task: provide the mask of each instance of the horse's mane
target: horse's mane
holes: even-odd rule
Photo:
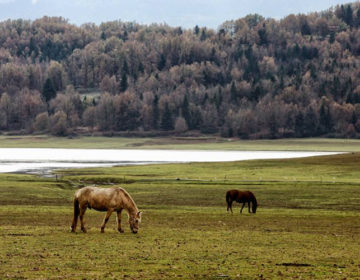
[[[126,198],[132,205],[135,209],[137,212],[138,210],[138,209],[134,201],[128,192],[124,189],[120,187],[118,188],[117,189],[121,191]]]

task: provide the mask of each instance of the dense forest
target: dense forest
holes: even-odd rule
[[[0,22],[0,128],[1,132],[34,133],[51,133],[57,135],[65,135],[81,133],[102,133],[106,135],[124,132],[131,132],[140,135],[175,133],[191,133],[218,134],[224,137],[263,138],[323,136],[334,137],[357,137],[360,133],[360,3],[339,6],[318,13],[290,15],[280,20],[268,19],[256,14],[225,22],[216,30],[196,26],[192,29],[183,29],[162,24],[142,25],[132,22],[113,21],[100,24],[73,25],[61,17],[46,17],[33,21],[19,19]]]

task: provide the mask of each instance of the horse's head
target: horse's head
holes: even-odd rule
[[[254,213],[255,215],[257,208],[257,204],[256,203],[252,203],[252,213]]]
[[[140,212],[142,211],[138,212],[134,215],[129,217],[129,220],[130,228],[132,232],[132,233],[136,234],[137,233],[139,229],[139,225],[141,221],[142,212]]]

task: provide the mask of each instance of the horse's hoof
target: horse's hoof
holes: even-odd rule
[[[124,230],[120,229],[118,229],[119,233],[124,233]]]
[[[87,230],[86,229],[82,229],[83,234],[84,233],[87,233]]]
[[[104,233],[104,231],[105,230],[101,229],[101,233]]]

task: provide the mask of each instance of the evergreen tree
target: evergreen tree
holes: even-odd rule
[[[29,89],[35,89],[36,87],[35,77],[33,68],[31,68],[30,67],[28,76],[29,82]]]
[[[311,30],[307,20],[305,19],[301,24],[301,31],[302,35],[311,35]]]
[[[209,98],[208,95],[207,91],[204,96],[202,101],[202,105],[206,105],[207,102]]]
[[[216,100],[214,100],[216,108],[218,109],[216,110],[219,110],[222,103],[222,92],[220,87],[219,86],[218,91],[215,95],[214,98]]]
[[[120,91],[122,92],[126,91],[126,90],[128,87],[127,75],[126,72],[123,72],[120,85]]]
[[[122,35],[123,42],[124,41],[128,40],[128,33],[125,29]]]
[[[204,28],[202,28],[201,35],[200,34],[200,39],[201,41],[205,41],[207,37],[206,34],[206,29]]]
[[[189,103],[187,95],[185,94],[181,109],[182,115],[185,120],[188,127],[189,129],[191,125],[191,117],[189,107]]]
[[[124,73],[129,74],[129,69],[128,64],[126,59],[125,59],[123,64],[122,71]]]
[[[320,109],[320,120],[319,118],[320,123],[320,127],[319,129],[321,134],[323,134],[328,133],[332,131],[332,121],[330,112],[329,107],[324,103],[326,102],[322,102]]]
[[[360,9],[359,7],[356,13],[356,17],[354,26],[359,27],[360,27]]]
[[[153,127],[154,129],[158,129],[159,115],[159,109],[158,102],[159,104],[159,99],[157,95],[155,95],[153,102]]]
[[[302,113],[303,112],[298,112],[295,117],[295,136],[298,137],[303,137],[304,135],[304,117]]]
[[[138,66],[138,72],[142,74],[144,73],[144,66],[141,61]]]
[[[29,50],[30,54],[34,53],[34,58],[38,56],[39,52],[39,50],[34,38],[32,36],[30,39],[29,46]]]
[[[237,91],[234,81],[231,83],[230,92],[230,96],[231,102],[236,103],[237,101]]]
[[[166,64],[166,58],[164,54],[162,53],[160,56],[160,57],[157,67],[159,71],[161,71],[165,68]]]
[[[307,137],[312,136],[316,136],[318,132],[317,119],[317,117],[312,107],[310,106],[306,112],[304,119],[304,136]]]
[[[196,25],[194,29],[194,33],[195,35],[199,35],[200,29],[198,25]]]
[[[258,101],[262,95],[263,90],[262,90],[261,86],[257,85],[259,86],[256,86],[254,90],[253,90],[250,99],[251,97],[251,101],[252,100]]]
[[[272,138],[276,138],[277,134],[278,126],[275,113],[273,112],[272,112],[269,117],[268,124],[269,124],[270,136]]]
[[[350,4],[348,5],[347,6],[345,10],[344,20],[351,28],[353,25],[353,11],[351,6]]]
[[[259,40],[259,45],[267,45],[268,43],[268,37],[265,24],[264,23],[263,28],[262,28],[258,30],[259,39],[260,41]]]
[[[167,102],[166,101],[164,111],[161,119],[161,123],[160,128],[163,130],[167,131],[172,130],[174,129],[172,117],[172,114],[170,110]]]
[[[352,116],[351,122],[354,126],[357,122],[357,118],[358,119],[356,115],[355,111],[353,111]]]
[[[42,94],[46,102],[47,102],[56,96],[56,90],[51,80],[52,79],[47,78],[45,82],[43,87]]]

